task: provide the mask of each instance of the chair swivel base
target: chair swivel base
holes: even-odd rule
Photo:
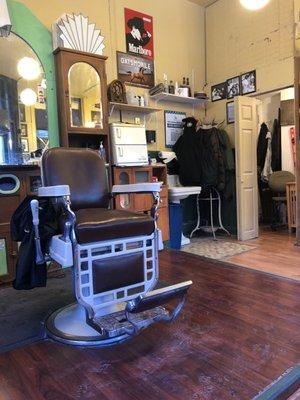
[[[75,346],[96,347],[103,347],[121,343],[133,337],[135,334],[151,325],[151,324],[165,319],[168,315],[168,311],[163,307],[158,307],[132,315],[131,322],[127,320],[123,309],[86,321],[86,314],[84,308],[77,303],[75,303],[60,309],[51,314],[45,321],[45,325],[46,335],[52,339],[59,342]],[[98,328],[101,333],[101,327],[106,333],[105,337],[98,332]]]
[[[123,342],[131,338],[132,335],[125,333],[111,337],[105,338],[98,332],[86,323],[86,314],[84,308],[77,303],[75,303],[57,310],[48,317],[45,322],[45,330],[46,336],[56,341],[74,346],[95,347],[109,346]]]

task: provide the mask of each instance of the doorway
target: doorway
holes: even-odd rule
[[[272,187],[272,178],[269,182],[270,176],[276,171],[286,171],[294,182],[295,170],[295,149],[292,142],[293,135],[295,131],[294,118],[294,88],[290,87],[253,97],[236,97],[235,102],[235,114],[236,118],[235,131],[237,175],[236,179],[237,189],[238,240],[247,240],[257,238],[260,230],[265,235],[267,230],[282,232],[284,235],[287,231],[287,203],[277,198],[277,204],[274,199],[276,196]],[[264,140],[262,148],[257,149],[257,145],[263,136]],[[267,145],[270,139],[270,156],[267,160]]]

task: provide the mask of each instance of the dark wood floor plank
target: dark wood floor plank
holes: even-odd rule
[[[0,356],[0,400],[78,400],[114,399],[119,400],[228,400],[248,400],[273,381],[288,368],[300,362],[300,283],[237,267],[209,261],[181,252],[165,251],[160,254],[160,278],[171,283],[189,279],[194,281],[183,312],[178,319],[171,324],[162,324],[151,327],[134,339],[117,347],[98,349],[78,349],[46,341],[11,351]]]

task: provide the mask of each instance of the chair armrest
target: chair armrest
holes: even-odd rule
[[[41,197],[57,197],[70,196],[70,189],[68,185],[58,185],[54,186],[50,186],[42,187],[38,188],[38,196]]]
[[[153,193],[161,191],[161,187],[163,183],[164,182],[153,182],[151,183],[140,183],[134,184],[114,185],[112,188],[112,195],[120,194],[137,193]]]

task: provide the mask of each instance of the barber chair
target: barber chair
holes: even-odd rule
[[[42,158],[42,177],[43,187],[39,188],[38,196],[51,198],[61,226],[61,234],[53,236],[49,241],[47,255],[42,254],[38,229],[38,200],[33,200],[31,204],[35,237],[36,263],[54,260],[64,268],[73,267],[73,283],[77,303],[69,305],[54,312],[45,321],[46,336],[63,343],[82,346],[106,346],[122,342],[132,337],[155,322],[164,321],[172,321],[182,309],[191,280],[170,286],[159,284],[158,277],[158,263],[159,231],[156,225],[156,214],[159,203],[160,182],[113,186],[112,195],[135,193],[152,193],[154,202],[150,215],[108,209],[110,201],[105,164],[96,151],[89,150],[62,148],[55,148],[46,150]]]

